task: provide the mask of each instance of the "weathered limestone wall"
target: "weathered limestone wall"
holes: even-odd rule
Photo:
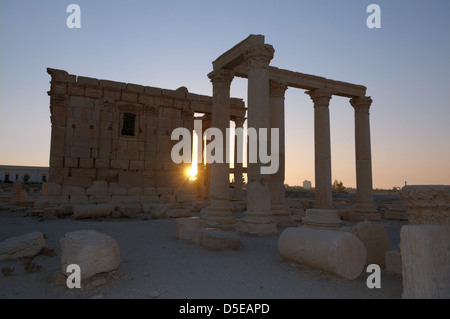
[[[84,77],[72,75],[63,70],[47,69],[51,77],[50,104],[52,131],[51,140],[48,199],[51,204],[114,203],[165,203],[175,201],[182,202],[191,198],[193,190],[187,181],[187,170],[190,164],[175,164],[171,159],[170,153],[173,145],[179,141],[171,141],[171,132],[178,127],[183,127],[193,130],[194,122],[194,110],[207,111],[211,106],[211,97],[193,94],[183,87],[176,90],[171,90]],[[243,101],[234,99],[234,107],[243,107]]]

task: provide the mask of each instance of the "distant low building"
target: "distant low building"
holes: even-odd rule
[[[306,189],[310,189],[312,188],[312,184],[311,181],[306,180],[304,181],[303,182],[303,188]]]
[[[4,165],[0,165],[0,183],[11,183],[18,182],[25,183],[23,182],[34,183],[40,183],[48,181],[49,171],[49,167],[20,166]]]

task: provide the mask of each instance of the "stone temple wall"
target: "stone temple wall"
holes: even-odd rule
[[[171,90],[77,76],[69,74],[65,71],[48,68],[47,72],[51,75],[50,104],[52,132],[51,137],[50,164],[48,198],[51,205],[94,203],[155,203],[182,202],[191,197],[194,189],[186,177],[190,164],[174,164],[170,157],[171,149],[178,141],[171,141],[171,134],[174,128],[183,127],[193,130],[194,122],[194,111],[208,112],[211,108],[211,97],[193,94],[183,87],[176,90]],[[242,100],[234,99],[233,105],[244,109]]]

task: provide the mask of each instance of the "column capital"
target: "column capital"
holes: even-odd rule
[[[247,118],[239,117],[233,117],[235,118],[231,118],[233,119],[231,120],[235,122],[235,126],[238,127],[243,127],[244,123],[246,119]]]
[[[369,97],[355,97],[351,99],[350,98],[350,103],[353,107],[356,115],[361,114],[369,114],[369,109],[371,105],[372,101],[373,100]]]
[[[285,96],[285,91],[287,90],[288,86],[286,82],[275,80],[269,80],[270,97],[280,97],[284,98]]]
[[[268,68],[270,62],[273,58],[275,49],[271,45],[265,44],[263,45],[259,45],[250,49],[245,52],[245,57],[248,63],[249,69]]]
[[[234,77],[234,73],[232,71],[225,69],[218,69],[220,70],[215,70],[208,74],[208,76],[213,84],[220,83],[227,84],[225,85],[230,85]]]
[[[370,108],[372,101],[371,97],[363,96],[359,97],[355,97],[351,99],[350,100],[350,104],[355,108]]]
[[[332,97],[332,93],[329,91],[325,89],[316,89],[308,91],[304,92],[310,96],[314,103],[314,107],[319,106],[328,106],[330,101]]]

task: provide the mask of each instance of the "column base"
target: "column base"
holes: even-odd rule
[[[201,219],[206,226],[211,227],[218,227],[222,225],[231,225],[236,223],[236,219],[233,215],[230,207],[206,207],[201,210],[200,215]]]
[[[237,211],[245,211],[247,208],[247,204],[245,200],[232,200],[231,203],[232,210]]]
[[[337,210],[327,209],[306,209],[306,216],[302,220],[304,227],[310,228],[325,229],[339,229],[342,222],[340,218]]]
[[[270,236],[278,234],[277,225],[275,221],[270,214],[264,213],[246,212],[246,216],[239,221],[236,226],[236,230],[241,233],[253,235],[264,236]]]

